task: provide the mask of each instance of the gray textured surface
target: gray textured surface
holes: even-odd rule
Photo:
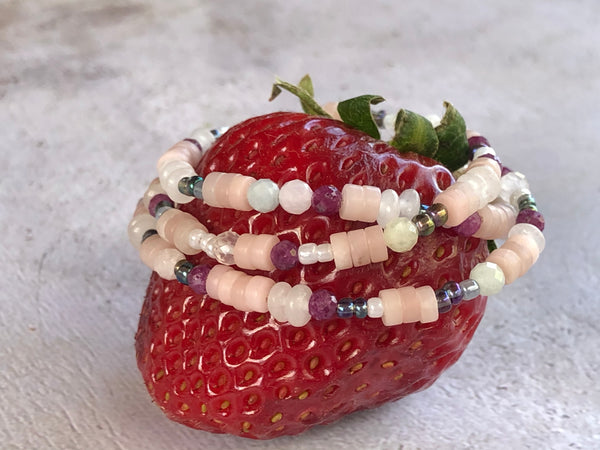
[[[186,1],[151,3],[105,0],[86,3],[52,0],[0,2],[0,229],[0,267],[4,275],[0,301],[0,447],[5,448],[131,449],[256,448],[379,448],[384,449],[517,448],[600,448],[599,340],[598,230],[600,87],[600,4],[595,0],[404,1],[348,1],[342,10],[335,1],[228,2]],[[275,104],[265,102],[274,73],[294,81],[308,71],[313,75],[319,99],[338,99],[369,92],[386,96],[390,107],[402,106],[419,112],[441,112],[441,100],[449,99],[460,109],[470,126],[489,136],[507,164],[527,174],[547,218],[547,249],[532,272],[491,300],[486,316],[463,358],[429,390],[369,412],[359,413],[328,427],[318,427],[301,436],[260,443],[194,431],[167,421],[149,399],[134,363],[133,337],[148,273],[126,241],[126,226],[136,201],[152,176],[158,154],[199,124],[229,124],[255,114],[297,106],[288,96]]]

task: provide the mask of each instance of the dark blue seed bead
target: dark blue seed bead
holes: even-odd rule
[[[338,317],[345,319],[353,317],[354,313],[354,304],[352,298],[344,298],[339,300],[337,306],[337,311]]]
[[[192,263],[186,260],[181,260],[175,264],[174,271],[176,278],[179,282],[183,284],[188,285],[188,276],[193,267],[194,267]]]
[[[450,281],[443,285],[442,290],[446,291],[453,305],[457,305],[462,301],[463,297],[463,292],[461,287],[459,283],[452,281]]]
[[[185,195],[192,196],[194,192],[190,190],[189,181],[190,181],[190,177],[184,177],[179,180],[178,184],[178,188],[179,192]]]
[[[157,230],[153,229],[146,230],[142,237],[141,242],[143,242],[151,236],[157,234]]]
[[[354,315],[358,318],[362,319],[367,317],[368,313],[367,300],[363,298],[358,298],[353,301],[354,307]]]
[[[437,304],[439,313],[445,313],[451,310],[452,306],[452,302],[446,291],[442,289],[435,290],[435,295],[437,300]]]

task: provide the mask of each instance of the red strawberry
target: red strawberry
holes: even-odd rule
[[[299,328],[277,322],[267,313],[243,313],[206,296],[199,296],[177,281],[165,281],[152,274],[135,339],[138,364],[150,394],[169,418],[198,429],[260,439],[300,433],[313,425],[329,423],[353,411],[374,407],[430,386],[460,356],[473,335],[485,309],[485,297],[463,303],[431,324],[414,323],[385,328],[380,319],[314,320]],[[235,126],[220,138],[195,169],[201,176],[213,171],[232,172],[275,180],[280,186],[290,179],[305,179],[313,189],[328,183],[341,189],[345,183],[379,186],[382,190],[416,188],[425,204],[430,204],[435,194],[452,184],[450,172],[430,159],[413,154],[401,155],[387,144],[335,120],[298,113],[279,112],[248,120]],[[407,285],[441,287],[446,281],[467,279],[471,268],[489,254],[484,240],[458,237],[441,228],[430,236],[421,238],[411,252],[390,254],[388,261],[336,272],[334,263],[317,264],[268,274],[275,280],[295,284],[303,282],[313,289],[328,288],[339,297],[375,297],[381,289]],[[325,241],[332,232],[362,228],[365,224],[317,215],[312,209],[301,215],[291,215],[280,208],[271,213],[243,212],[208,207],[197,200],[180,208],[191,213],[216,234],[226,231],[276,234],[297,243]],[[215,264],[202,253],[191,262]]]

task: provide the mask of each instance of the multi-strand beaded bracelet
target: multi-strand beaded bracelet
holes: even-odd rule
[[[386,326],[412,322],[431,322],[462,301],[496,293],[529,270],[545,246],[543,216],[539,213],[525,177],[504,167],[485,138],[469,131],[469,146],[473,150],[472,161],[456,175],[456,182],[435,197],[432,206],[421,205],[418,192],[411,189],[398,193],[391,189],[383,191],[376,187],[346,184],[341,191],[334,186],[325,185],[313,190],[304,180],[291,180],[279,187],[274,181],[237,174],[213,172],[201,177],[193,170],[203,155],[226,129],[197,130],[163,154],[157,164],[159,177],[152,182],[137,207],[128,229],[130,241],[139,250],[142,261],[166,280],[176,279],[201,295],[206,294],[241,311],[270,312],[274,319],[301,327],[311,319],[322,320],[337,316],[341,318],[381,318]],[[340,298],[325,289],[312,290],[302,283],[294,286],[259,275],[251,276],[230,266],[251,270],[288,270],[299,264],[313,264],[333,261],[339,270],[388,260],[388,251],[405,252],[413,248],[420,236],[427,236],[441,226],[455,228],[456,234],[487,239],[506,239],[502,246],[492,251],[485,262],[476,265],[465,280],[448,282],[440,289],[434,290],[431,286],[383,289],[373,298]],[[176,208],[176,204],[187,203],[199,199],[209,206],[267,213],[280,207],[290,214],[301,214],[312,207],[317,213],[330,216],[338,213],[341,219],[377,223],[364,229],[335,233],[324,243],[305,243],[299,246],[273,235],[238,234],[229,230],[215,236],[193,216]],[[217,265],[194,265],[184,257],[204,252],[216,260]]]

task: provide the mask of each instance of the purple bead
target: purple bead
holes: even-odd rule
[[[325,289],[320,289],[313,292],[309,300],[309,304],[308,306],[311,317],[317,320],[324,320],[332,318],[335,314],[337,309],[337,301],[334,295]]]
[[[292,242],[288,240],[283,240],[276,244],[271,250],[270,257],[273,264],[278,270],[290,270],[298,264],[298,247]]]
[[[476,212],[470,216],[458,226],[454,227],[454,231],[460,236],[469,237],[476,233],[480,229],[482,222],[482,217]]]
[[[156,209],[160,202],[167,202],[173,205],[173,203],[171,199],[165,194],[158,194],[156,195],[150,199],[149,203],[148,210],[151,216],[155,217],[156,213]]]
[[[187,277],[187,281],[189,286],[194,292],[198,294],[203,295],[207,293],[206,288],[206,283],[208,275],[211,269],[211,267],[207,265],[197,265],[192,268],[188,273]]]
[[[545,220],[542,214],[538,211],[530,209],[524,209],[519,212],[515,223],[525,223],[533,225],[543,232],[545,225]]]
[[[442,286],[442,290],[446,291],[450,300],[453,305],[459,304],[463,298],[463,293],[459,283],[453,281],[449,281]]]
[[[449,311],[452,307],[452,303],[450,298],[447,292],[442,289],[437,289],[435,293],[439,313],[445,313]]]
[[[340,210],[342,199],[342,194],[335,186],[325,185],[316,189],[313,193],[311,202],[313,208],[317,213],[329,216],[336,214]]]
[[[492,159],[494,160],[498,163],[501,170],[503,169],[503,166],[499,158],[495,155],[489,154],[490,153],[482,155],[479,157]]]
[[[501,176],[503,176],[507,174],[512,172],[513,171],[509,168],[505,166],[502,166],[502,171]]]
[[[195,145],[201,152],[203,151],[202,147],[198,141],[192,138],[185,138],[184,141],[187,141]]]
[[[481,136],[473,136],[468,139],[469,150],[474,150],[481,147],[491,147],[490,143],[489,142],[485,137]]]

